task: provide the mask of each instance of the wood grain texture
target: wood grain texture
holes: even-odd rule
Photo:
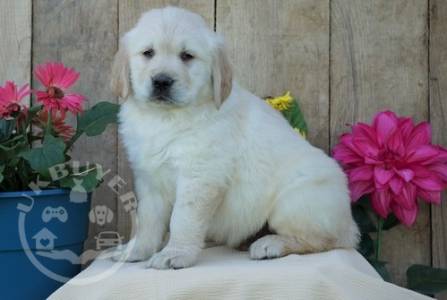
[[[30,83],[31,65],[31,41],[32,31],[31,26],[32,8],[32,4],[30,0],[17,1],[15,0],[2,0],[0,3],[0,85],[3,85],[6,80],[13,80],[19,85]]]
[[[166,6],[175,6],[185,8],[201,15],[210,26],[211,28],[214,23],[214,0],[131,0],[133,1],[125,0],[119,0],[119,20],[120,36],[121,36],[135,25],[141,15],[151,9],[158,8],[162,8]]]
[[[328,147],[329,71],[329,0],[323,0],[286,0],[282,1],[270,0],[263,1],[249,0],[245,1],[231,0],[218,0],[216,14],[216,28],[226,39],[230,57],[234,68],[235,79],[242,85],[260,97],[278,95],[290,90],[292,94],[298,98],[309,126],[309,141],[327,151]]]
[[[418,121],[428,119],[428,106],[427,1],[415,0],[378,0],[374,1],[334,0],[331,6],[331,26],[332,30],[331,43],[331,145],[336,144],[339,134],[349,129],[344,124],[370,120],[376,112],[389,108],[399,114],[411,116]],[[388,261],[394,281],[402,285],[405,281],[405,272],[407,267],[414,263],[430,264],[430,227],[429,210],[426,205],[421,205],[418,221],[411,230],[401,227],[396,228],[386,233],[384,239],[382,260]]]
[[[429,45],[430,63],[430,120],[432,124],[433,142],[447,147],[447,136],[446,132],[447,126],[447,36],[447,2],[442,0],[430,0],[430,41]],[[440,206],[432,206],[432,260],[433,266],[438,267],[447,268],[447,195],[444,191],[443,199]],[[447,300],[447,291],[437,299]]]
[[[164,7],[169,5],[181,7],[188,9],[199,14],[204,18],[211,28],[213,28],[214,20],[214,0],[138,0],[134,1],[120,0],[119,3],[119,33],[120,37],[135,25],[141,15],[145,12],[151,9]],[[133,176],[128,163],[125,150],[120,142],[118,145],[118,174],[126,183],[122,193],[125,193],[133,189]],[[125,211],[122,205],[118,205],[117,209],[118,215],[118,231],[128,239],[131,231],[131,225],[129,213]]]
[[[34,42],[33,47],[33,61],[34,65],[50,61],[61,61],[66,65],[74,68],[81,73],[80,80],[72,89],[86,96],[88,100],[85,106],[90,107],[96,103],[104,100],[112,102],[118,101],[112,95],[108,85],[110,64],[117,47],[118,23],[117,0],[82,1],[70,0],[38,0],[33,2],[34,6],[33,25]],[[73,160],[78,160],[83,163],[88,162],[101,164],[105,170],[110,169],[110,176],[105,177],[106,182],[116,172],[117,142],[115,126],[111,126],[100,136],[92,138],[83,137],[76,143],[72,154]],[[103,184],[93,195],[92,207],[99,204],[106,205],[112,210],[116,210],[116,203],[117,197],[107,184]],[[100,231],[116,229],[116,218],[111,223],[101,227],[94,224],[90,225],[89,242],[93,242],[91,238]],[[92,243],[87,243],[90,247]]]

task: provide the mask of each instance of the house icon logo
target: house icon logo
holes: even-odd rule
[[[43,228],[31,238],[35,240],[35,244],[36,250],[53,250],[54,248],[54,240],[58,238],[50,231],[46,228]]]

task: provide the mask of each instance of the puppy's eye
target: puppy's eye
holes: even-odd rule
[[[183,50],[180,54],[180,57],[183,62],[187,62],[195,58],[194,57],[194,56],[188,52],[184,51]]]
[[[143,55],[147,58],[151,58],[155,55],[155,51],[153,49],[149,49],[145,51],[144,50]]]

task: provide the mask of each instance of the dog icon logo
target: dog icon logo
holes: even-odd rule
[[[101,226],[105,225],[107,223],[111,223],[113,219],[114,215],[113,211],[111,209],[104,205],[97,205],[89,211],[89,218],[91,223],[95,223]]]

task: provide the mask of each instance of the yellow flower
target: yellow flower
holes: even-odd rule
[[[306,133],[298,128],[292,128],[305,139],[306,139]]]
[[[267,97],[266,102],[275,109],[281,111],[287,110],[293,102],[293,99],[288,90],[283,96],[281,96],[273,98],[268,98]]]

